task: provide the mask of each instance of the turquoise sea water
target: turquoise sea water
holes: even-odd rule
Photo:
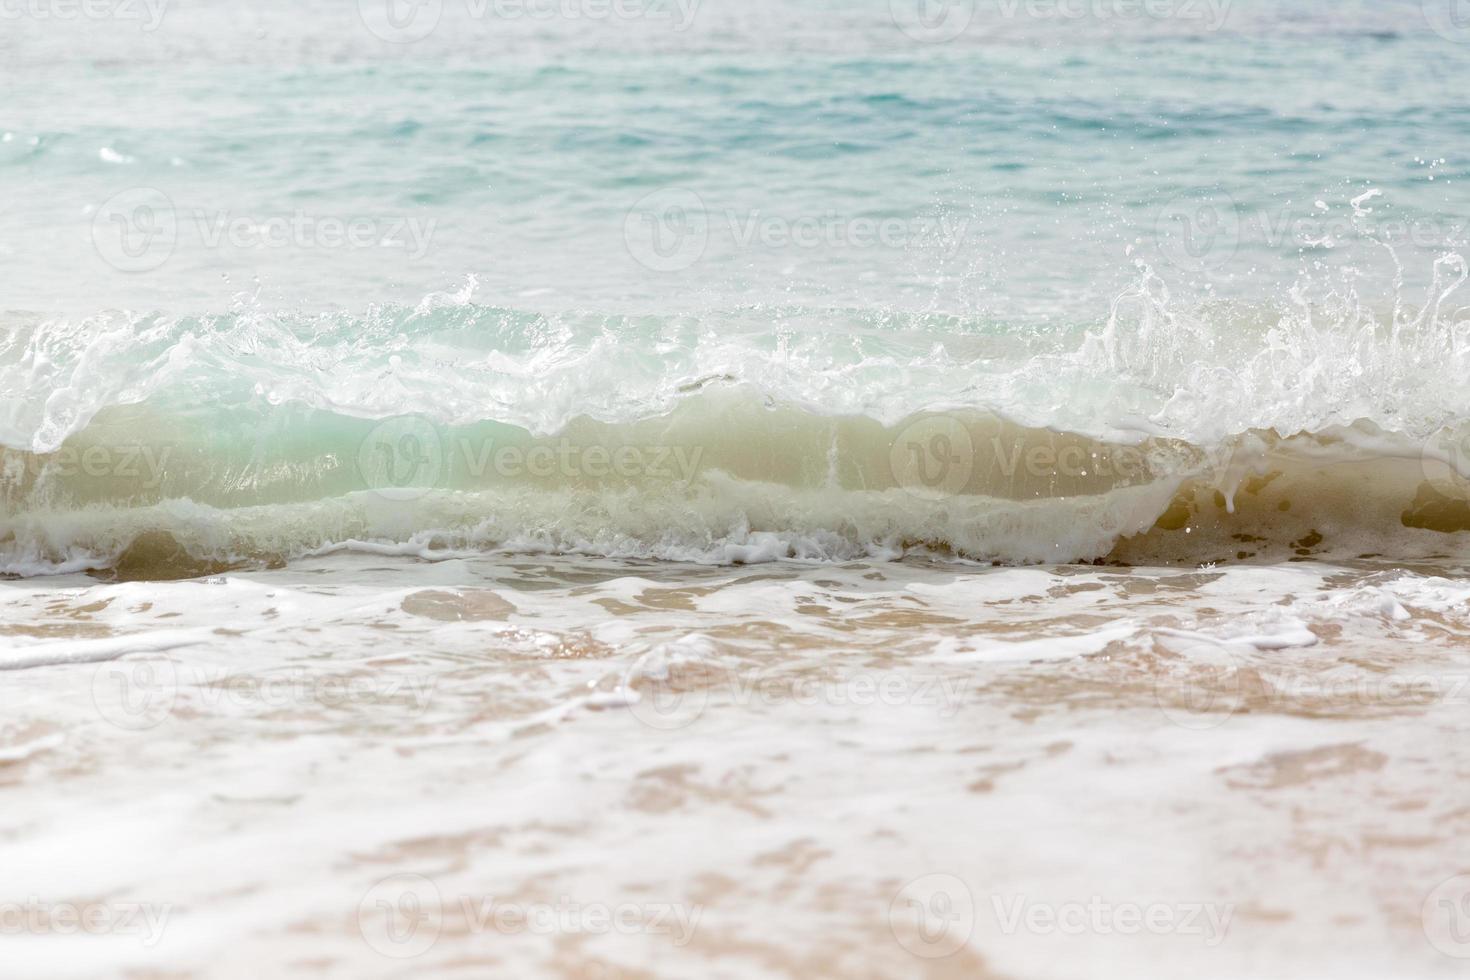
[[[363,444],[408,425],[441,456],[461,438],[555,439],[577,425],[646,426],[676,411],[690,424],[637,437],[711,451],[706,467],[749,482],[870,492],[905,483],[903,426],[938,410],[958,431],[914,443],[933,473],[958,437],[967,472],[945,492],[993,496],[981,428],[998,420],[1024,427],[1023,441],[1072,434],[1114,445],[1162,438],[1227,456],[1250,431],[1289,435],[1357,424],[1417,472],[1426,439],[1456,465],[1470,351],[1457,287],[1465,272],[1469,30],[1454,3],[1156,2],[553,3],[369,0],[348,4],[113,3],[70,13],[38,1],[8,9],[0,49],[8,96],[0,115],[0,219],[4,219],[0,435],[14,473],[4,488],[12,535],[22,514],[181,501],[224,507],[329,500],[391,482],[453,492],[487,488],[397,441],[384,476]],[[76,542],[63,535],[13,552],[13,570],[45,554],[106,563],[127,536]],[[700,541],[762,526],[745,500],[723,500]],[[893,519],[889,537],[976,547],[976,539]],[[146,447],[170,475],[146,485],[115,472]],[[745,425],[755,460],[721,455],[715,432]],[[796,412],[787,429],[725,406],[765,404]],[[1001,496],[1067,496],[1051,472]],[[411,518],[374,536],[430,532]],[[96,446],[94,473],[66,461]],[[1106,536],[1056,553],[1085,558]],[[556,515],[538,515],[524,531],[545,534]],[[848,439],[841,418],[873,425]],[[1019,557],[999,542],[980,554]]]
[[[141,0],[129,20],[8,19],[0,46],[9,80],[0,151],[0,192],[6,229],[7,308],[88,314],[112,307],[220,312],[240,290],[276,305],[358,309],[367,302],[410,302],[476,274],[480,301],[503,306],[671,313],[771,301],[1093,319],[1134,275],[1127,244],[1154,263],[1177,245],[1169,212],[1197,202],[1239,210],[1239,255],[1207,257],[1212,279],[1259,303],[1277,299],[1303,261],[1322,257],[1302,239],[1344,223],[1348,199],[1373,186],[1385,193],[1376,217],[1427,223],[1418,239],[1429,251],[1465,238],[1464,80],[1470,46],[1436,34],[1419,2],[1336,3],[1177,0],[1169,17],[1139,16],[1116,4],[1016,8],[1012,17],[995,1],[948,5],[971,20],[953,41],[914,41],[903,1],[802,2],[628,6],[644,16],[598,19],[513,17],[514,6],[443,0],[424,8],[438,27],[417,43],[381,42],[363,23],[388,3],[164,4],[155,29]],[[157,270],[120,274],[87,248],[93,211],[121,191],[156,187],[177,211],[177,242]],[[649,210],[694,194],[709,212],[709,248],[687,269],[652,274],[629,253],[624,219],[645,195],[662,191]],[[209,242],[222,216],[261,225],[296,218],[370,222],[387,245],[328,247],[307,232],[268,246],[249,233]],[[810,248],[761,233],[741,242],[752,216],[824,230]],[[869,246],[849,224],[863,219],[915,225]],[[1200,279],[1188,258],[1169,281],[1180,287]],[[947,215],[951,236],[923,234]]]

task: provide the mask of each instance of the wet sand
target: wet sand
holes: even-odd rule
[[[155,977],[314,976],[810,977],[1460,976],[1470,955],[1470,864],[1462,844],[1470,830],[1470,578],[1454,563],[1305,562],[1208,568],[988,567],[916,562],[702,567],[667,563],[502,556],[434,563],[343,554],[282,568],[166,583],[101,583],[82,577],[0,583],[0,666],[4,703],[0,743],[1,926],[13,976]]]

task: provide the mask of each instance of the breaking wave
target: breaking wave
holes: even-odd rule
[[[474,304],[474,282],[411,307],[289,317],[240,305],[225,315],[183,317],[110,311],[77,321],[7,314],[0,343],[0,389],[12,394],[0,412],[0,571],[16,575],[107,569],[124,576],[172,575],[352,548],[440,557],[489,548],[713,562],[927,555],[1001,562],[1203,562],[1313,554],[1440,554],[1466,549],[1470,466],[1470,316],[1452,304],[1467,264],[1453,253],[1438,260],[1428,294],[1375,312],[1351,288],[1291,294],[1276,305],[1173,308],[1166,286],[1145,267],[1102,324],[1027,329],[959,315],[757,307],[676,315],[541,314]]]

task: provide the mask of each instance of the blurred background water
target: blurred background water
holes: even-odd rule
[[[0,246],[6,310],[88,314],[107,309],[221,312],[242,292],[275,309],[332,309],[417,300],[476,276],[479,302],[524,309],[672,313],[768,303],[969,313],[1006,321],[1097,321],[1146,260],[1178,296],[1222,296],[1271,305],[1304,273],[1352,267],[1367,298],[1392,302],[1393,260],[1382,248],[1354,248],[1353,198],[1377,188],[1370,231],[1396,243],[1410,284],[1427,282],[1432,257],[1465,241],[1470,18],[1449,0],[1320,3],[1306,0],[950,0],[619,0],[360,0],[350,3],[199,0],[102,0],[80,13],[55,0],[17,0],[6,7],[0,39]]]

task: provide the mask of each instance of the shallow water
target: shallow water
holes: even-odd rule
[[[1470,686],[1469,590],[1461,563],[1317,562],[1212,569],[980,568],[921,562],[779,563],[740,568],[552,557],[413,561],[338,555],[268,571],[162,584],[99,584],[81,577],[0,586],[6,629],[0,663],[56,664],[6,672],[4,861],[10,894],[153,910],[158,932],[6,938],[17,976],[168,970],[188,975],[634,975],[1067,976],[1083,961],[1098,974],[1238,976],[1269,967],[1287,975],[1456,976],[1459,964],[1428,943],[1421,916],[1428,894],[1460,867],[1468,817],[1460,795]]]
[[[885,0],[534,6],[493,2],[107,2],[70,17],[37,0],[0,16],[0,893],[6,976],[994,976],[1459,976],[1470,950],[1466,706],[1470,691],[1470,324],[1464,97],[1470,29],[1450,2],[911,3]]]

